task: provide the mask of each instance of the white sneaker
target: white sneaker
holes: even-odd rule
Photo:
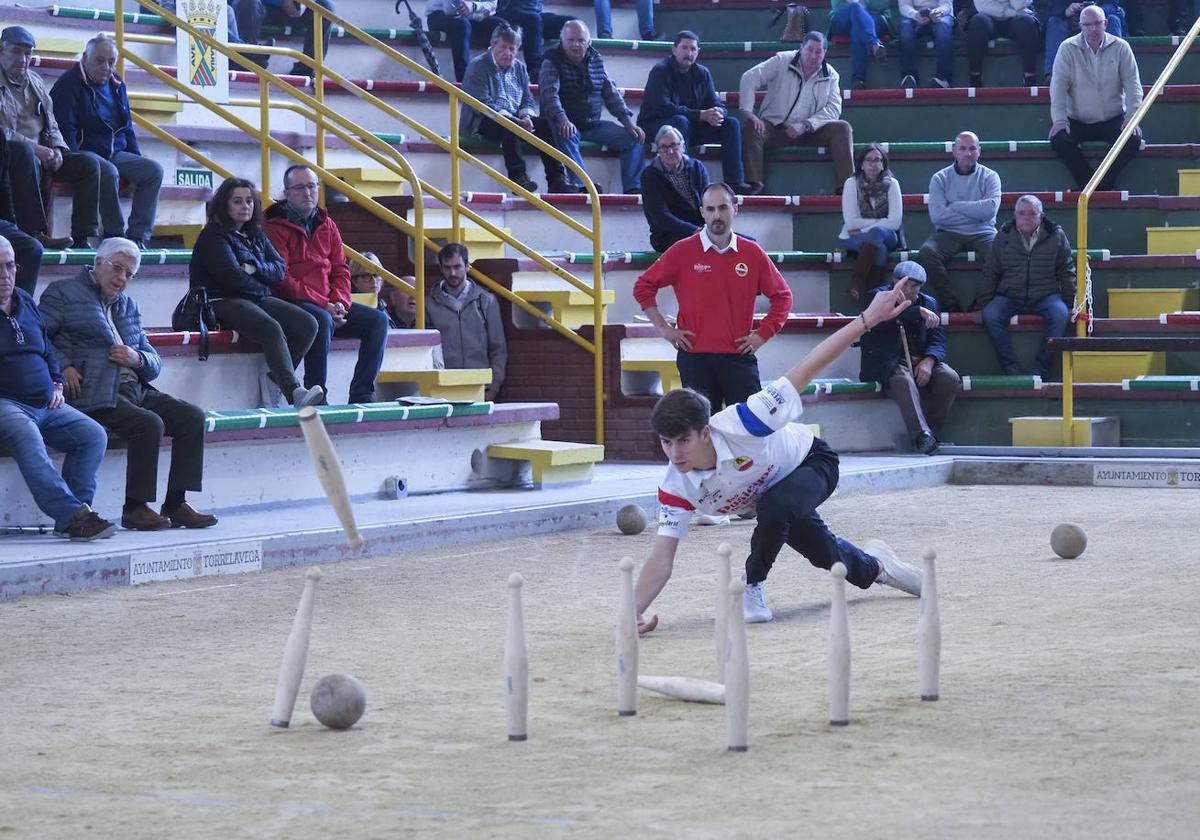
[[[730,517],[727,515],[713,515],[698,513],[693,517],[692,522],[697,525],[705,526],[728,525],[730,522]]]
[[[324,397],[324,392],[321,386],[316,386],[306,389],[302,386],[297,386],[293,392],[293,406],[298,409],[305,407],[318,405]]]
[[[773,620],[773,614],[766,602],[762,583],[747,585],[743,597],[744,620],[746,624],[769,622]]]
[[[879,562],[880,570],[875,582],[892,587],[919,597],[921,593],[922,574],[919,569],[899,560],[895,553],[887,544],[880,540],[868,540],[861,549]]]

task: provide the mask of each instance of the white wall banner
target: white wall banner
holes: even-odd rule
[[[1094,465],[1094,486],[1200,489],[1200,463],[1192,464],[1149,464],[1142,466],[1135,464],[1126,463],[1118,465]]]
[[[246,541],[193,546],[184,545],[146,551],[134,552],[130,557],[130,585],[137,585],[155,581],[175,580],[212,575],[232,574],[262,570],[262,541]]]
[[[199,95],[214,102],[225,104],[229,98],[228,58],[185,30],[179,29],[177,33],[177,79]],[[176,15],[222,44],[228,44],[227,27],[227,16],[229,9],[226,0],[177,0]],[[197,109],[204,106],[189,106]],[[212,115],[205,108],[204,113]]]

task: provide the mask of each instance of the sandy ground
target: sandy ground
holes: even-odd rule
[[[328,565],[319,589],[308,668],[290,731],[267,726],[278,665],[302,584],[304,569],[0,603],[0,709],[0,836],[141,838],[501,836],[827,837],[1195,837],[1200,813],[1200,620],[1195,602],[1197,493],[1183,491],[942,486],[899,494],[835,498],[822,509],[835,531],[854,541],[884,534],[902,556],[916,558],[927,543],[938,548],[943,636],[942,701],[924,704],[916,697],[916,600],[890,589],[851,590],[852,722],[846,729],[828,727],[824,657],[829,579],[786,549],[767,587],[777,621],[750,627],[752,749],[744,755],[726,752],[722,709],[641,696],[637,718],[616,717],[612,627],[620,556],[643,557],[652,537],[593,531],[493,543],[429,555]],[[695,529],[658,604],[662,626],[642,643],[642,672],[713,677],[713,548],[728,539],[741,562],[753,523]],[[506,742],[501,680],[507,575],[523,572],[532,675],[531,739],[522,745]],[[340,671],[356,674],[368,686],[368,713],[348,732],[324,731],[312,717],[306,697],[318,676]],[[1048,547],[1049,530],[1059,521],[1078,521],[1090,535],[1088,551],[1074,562],[1056,559]],[[932,509],[955,511],[945,526],[911,525]]]

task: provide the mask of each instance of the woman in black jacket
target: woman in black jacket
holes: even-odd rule
[[[207,289],[213,309],[222,328],[234,330],[261,345],[272,379],[293,405],[300,407],[323,402],[324,392],[318,385],[306,390],[297,379],[295,369],[310,347],[319,328],[316,319],[297,305],[272,296],[270,290],[284,279],[285,263],[263,231],[261,203],[253,183],[246,179],[230,178],[222,183],[211,202],[207,224],[194,245],[190,267],[190,285]]]

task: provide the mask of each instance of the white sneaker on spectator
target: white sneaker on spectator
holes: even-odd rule
[[[880,540],[868,540],[861,549],[878,561],[880,570],[875,582],[892,587],[919,597],[921,592],[922,575],[920,570],[899,560],[895,553],[887,544]]]
[[[697,525],[707,526],[722,525],[728,525],[730,521],[729,515],[713,515],[698,513],[691,520]]]
[[[762,582],[747,585],[743,597],[744,621],[748,624],[769,622],[773,620],[773,614],[766,602]]]
[[[306,389],[302,386],[297,386],[292,393],[294,407],[298,409],[305,407],[317,405],[321,403],[324,397],[324,389],[320,386],[316,386]]]

